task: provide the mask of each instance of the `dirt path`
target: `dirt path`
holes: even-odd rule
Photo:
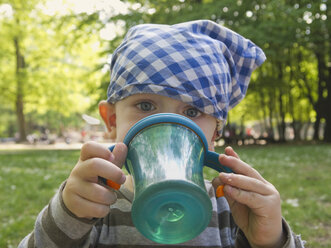
[[[0,150],[29,150],[33,149],[44,150],[80,150],[83,144],[81,143],[76,143],[68,144],[64,143],[46,144],[34,144],[36,145],[29,144],[25,144],[7,143],[0,143]],[[105,146],[109,146],[113,143],[104,143]]]

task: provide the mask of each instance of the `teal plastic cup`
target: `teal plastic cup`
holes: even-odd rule
[[[128,147],[128,152],[125,165],[129,173],[133,176],[134,186],[134,197],[132,205],[132,220],[139,232],[152,241],[163,244],[175,244],[184,242],[192,239],[199,235],[209,224],[212,212],[212,205],[206,190],[203,175],[203,167],[208,166],[220,172],[232,172],[230,169],[220,164],[218,160],[219,154],[209,151],[207,141],[200,127],[191,120],[181,115],[166,113],[148,116],[135,124],[126,135],[124,142]]]

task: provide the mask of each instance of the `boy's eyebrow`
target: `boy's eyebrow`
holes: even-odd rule
[[[146,96],[140,96],[142,97],[137,97],[132,99],[132,101],[153,101],[153,98],[150,98]]]
[[[201,110],[196,107],[189,104],[186,104],[186,102],[184,108],[193,108],[201,112],[202,114],[203,112]]]

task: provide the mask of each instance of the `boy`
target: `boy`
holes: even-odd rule
[[[208,141],[210,150],[214,150],[214,140],[220,133],[225,122],[228,110],[236,105],[245,96],[251,72],[266,59],[262,50],[243,37],[211,21],[194,21],[171,26],[165,25],[139,25],[130,29],[122,43],[113,54],[111,66],[111,80],[108,90],[108,100],[99,103],[99,111],[112,137],[118,142],[113,152],[98,144],[89,142],[82,147],[80,158],[69,177],[49,204],[38,216],[34,232],[21,241],[20,247],[157,247],[161,245],[146,239],[133,226],[130,213],[133,196],[132,180],[130,176],[125,176],[121,169],[126,157],[127,147],[121,142],[132,125],[141,119],[152,114],[166,112],[181,114],[190,118],[201,127]],[[280,198],[278,191],[255,170],[241,160],[232,148],[228,147],[219,158],[221,163],[232,169],[237,174],[228,174],[222,173],[210,183],[205,184],[213,205],[213,217],[208,227],[197,237],[185,243],[174,245],[179,247],[303,247],[303,243],[298,236],[294,235],[281,215]],[[122,185],[119,191],[110,190],[98,183],[98,175]],[[224,197],[215,198],[215,189],[224,184]]]

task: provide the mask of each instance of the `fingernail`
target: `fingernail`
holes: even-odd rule
[[[223,179],[227,182],[231,182],[232,181],[231,174],[232,173],[222,173]]]
[[[123,174],[120,180],[120,183],[123,184],[126,180],[126,176],[127,175]]]
[[[224,186],[225,185],[221,185],[217,187],[216,192],[216,196],[217,198],[225,196],[224,195],[224,190],[223,192]]]
[[[219,158],[219,162],[220,160],[222,164],[223,162],[226,157],[226,155],[224,154],[220,154]]]

